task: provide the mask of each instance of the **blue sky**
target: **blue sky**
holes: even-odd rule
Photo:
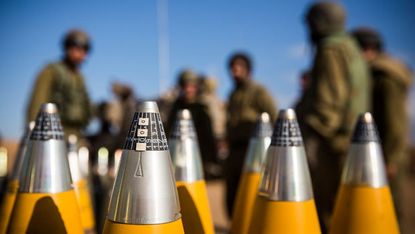
[[[173,84],[180,69],[189,67],[198,72],[215,76],[219,83],[219,95],[225,100],[232,86],[226,67],[227,58],[234,50],[243,50],[251,54],[254,60],[254,74],[258,82],[266,85],[281,108],[290,107],[298,95],[298,74],[309,67],[311,54],[307,42],[302,16],[310,1],[299,0],[295,1],[170,1],[166,0],[148,1],[81,1],[0,1],[0,26],[2,33],[0,40],[0,109],[0,133],[5,138],[18,138],[22,132],[25,111],[28,97],[36,75],[45,64],[61,57],[60,39],[69,28],[79,27],[88,31],[93,39],[93,52],[83,68],[91,98],[96,102],[111,98],[109,90],[111,81],[117,80],[130,84],[141,98],[152,98]],[[378,28],[385,37],[388,50],[415,68],[415,33],[413,27],[415,20],[415,2],[386,0],[380,4],[377,0],[361,1],[341,1],[348,11],[348,29],[360,25],[369,25]],[[168,59],[159,57],[160,22],[165,22],[163,35],[168,37],[167,51]],[[159,6],[167,6],[165,20],[160,20],[158,13],[164,10]],[[160,72],[160,61],[166,69],[166,73]],[[411,114],[415,116],[414,107]],[[412,101],[415,97],[412,91]]]

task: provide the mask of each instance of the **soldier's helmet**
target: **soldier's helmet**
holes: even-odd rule
[[[197,84],[198,82],[198,77],[193,71],[189,69],[186,69],[181,72],[180,73],[178,77],[178,84],[180,87],[184,87],[186,84],[191,83]]]
[[[78,47],[83,49],[87,52],[91,51],[91,42],[90,38],[88,34],[82,30],[78,29],[73,29],[69,31],[68,31],[64,37],[63,40],[62,45],[64,50],[66,50],[69,48],[74,47]]]
[[[312,3],[306,12],[305,16],[305,20],[309,28],[311,34],[315,37],[323,37],[335,32],[342,31],[344,30],[346,18],[346,13],[344,9],[340,4],[333,2],[325,1],[321,1],[323,2]]]

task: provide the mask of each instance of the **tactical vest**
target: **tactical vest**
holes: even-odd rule
[[[51,65],[51,67],[55,74],[53,78],[51,94],[51,98],[58,106],[62,122],[64,125],[75,126],[84,126],[88,123],[90,116],[89,98],[88,98],[83,80],[80,74],[70,74],[70,71],[66,68],[64,64],[60,63],[56,63]]]

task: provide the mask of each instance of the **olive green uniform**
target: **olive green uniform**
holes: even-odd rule
[[[373,115],[376,122],[381,140],[386,163],[396,166],[398,170],[397,175],[390,179],[391,188],[394,198],[395,204],[398,214],[401,209],[398,198],[400,187],[404,173],[404,167],[406,160],[408,141],[409,118],[407,110],[407,102],[409,90],[412,80],[412,75],[408,68],[399,61],[385,54],[381,54],[369,63],[371,68],[373,89]]]
[[[84,79],[81,73],[70,70],[68,66],[63,62],[56,62],[48,65],[41,71],[36,80],[31,96],[27,110],[27,121],[35,120],[38,110],[42,103],[51,102],[57,104],[60,116],[66,137],[70,134],[75,134],[78,138],[82,138],[81,130],[86,127],[92,116],[91,103],[84,83]]]
[[[272,97],[263,86],[260,85],[249,79],[247,79],[235,87],[230,96],[227,109],[227,138],[229,145],[229,155],[226,162],[225,169],[226,183],[227,187],[226,194],[226,201],[228,213],[231,214],[236,193],[248,145],[251,136],[254,130],[257,117],[263,112],[267,112],[271,116],[271,120],[275,121],[277,113],[275,104]]]
[[[303,135],[312,177],[317,208],[322,222],[323,230],[332,211],[342,168],[341,164],[349,146],[351,136],[358,114],[369,111],[370,97],[370,78],[367,66],[355,42],[345,32],[338,32],[327,36],[319,40],[316,44],[316,53],[311,73],[310,86],[305,93],[303,99],[297,106],[297,113]]]

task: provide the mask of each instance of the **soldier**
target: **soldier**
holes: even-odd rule
[[[372,94],[372,109],[374,118],[377,125],[382,144],[383,153],[384,153],[387,171],[397,212],[399,219],[401,208],[399,202],[399,198],[401,185],[405,170],[404,166],[407,161],[407,153],[409,134],[409,118],[407,108],[408,93],[412,82],[412,75],[410,70],[400,61],[387,54],[384,50],[384,44],[382,39],[378,32],[370,28],[362,28],[357,29],[352,32],[352,36],[356,39],[362,50],[364,57],[369,64],[372,76],[372,85],[373,89]]]
[[[133,89],[129,85],[118,82],[114,82],[112,85],[112,91],[116,98],[117,104],[120,111],[116,114],[120,115],[118,125],[119,128],[118,133],[114,140],[114,146],[119,149],[122,148],[131,123],[133,117],[136,110],[137,102]]]
[[[311,79],[311,72],[308,70],[306,70],[302,72],[299,78],[299,83],[300,93],[299,97],[294,105],[295,110],[297,115],[301,115],[302,113],[301,107],[303,107],[304,106],[302,102],[304,102],[306,97],[306,92],[308,89],[310,85]]]
[[[91,104],[84,82],[83,76],[78,69],[84,61],[90,50],[90,40],[87,34],[80,30],[75,29],[68,32],[64,38],[62,45],[64,52],[64,56],[62,60],[48,65],[41,71],[36,80],[27,109],[27,121],[31,121],[35,120],[36,114],[42,103],[51,102],[57,104],[66,138],[71,134],[77,135],[78,139],[82,138],[81,130],[87,126],[92,116]]]
[[[198,139],[202,158],[205,176],[208,180],[211,176],[209,169],[211,164],[216,162],[217,156],[217,152],[216,143],[214,137],[212,122],[208,112],[208,107],[200,101],[199,90],[199,80],[196,74],[190,70],[184,70],[179,74],[178,83],[180,94],[174,102],[168,116],[168,120],[166,125],[166,129],[168,136],[173,132],[173,127],[179,110],[186,109],[190,111],[193,118],[194,124]]]
[[[209,116],[211,117],[212,121],[213,131],[216,139],[221,141],[224,137],[225,133],[226,116],[225,111],[225,105],[223,101],[219,98],[216,92],[217,87],[217,83],[214,78],[208,77],[202,75],[199,79],[200,83],[200,98],[202,102],[208,107]]]
[[[310,165],[310,169],[312,177],[316,202],[323,233],[326,232],[327,222],[332,212],[336,193],[339,184],[342,160],[346,154],[354,125],[358,115],[369,110],[370,98],[370,81],[368,68],[356,44],[345,31],[345,25],[346,15],[344,9],[335,2],[318,2],[313,4],[308,8],[305,17],[309,32],[309,38],[315,50],[315,54],[311,72],[311,78],[309,86],[305,92],[303,101],[297,107],[299,111],[299,120]]]
[[[276,106],[272,97],[264,87],[254,82],[252,78],[252,65],[250,57],[243,53],[236,53],[230,57],[228,66],[234,82],[234,88],[230,95],[227,110],[227,138],[229,146],[229,155],[225,164],[226,188],[226,202],[228,214],[232,216],[233,205],[236,194],[249,140],[254,130],[257,117],[263,112],[267,112],[270,116],[272,121],[276,121]]]
[[[226,157],[228,152],[227,151],[225,135],[226,131],[226,108],[225,104],[219,97],[216,92],[217,86],[217,82],[215,78],[205,76],[201,75],[199,78],[200,94],[200,100],[207,108],[208,114],[212,122],[212,129],[216,146],[217,152],[217,158],[213,162],[209,164],[207,169],[211,175],[211,178],[205,178],[208,179],[217,179],[223,177],[223,161]]]

